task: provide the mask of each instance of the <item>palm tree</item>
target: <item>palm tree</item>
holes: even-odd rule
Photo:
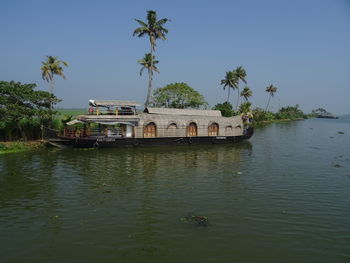
[[[266,107],[265,111],[267,111],[270,101],[271,97],[273,97],[275,92],[277,91],[277,87],[276,87],[272,85],[268,85],[270,86],[266,87],[266,92],[268,92],[270,94],[267,106]]]
[[[246,86],[242,91],[240,94],[240,96],[244,97],[245,101],[248,101],[248,98],[252,96],[252,90],[248,87]]]
[[[168,32],[168,30],[162,26],[170,19],[164,18],[157,20],[157,15],[156,11],[150,10],[147,13],[147,22],[143,22],[142,20],[136,19],[134,20],[139,23],[140,27],[136,28],[134,31],[133,36],[137,35],[138,37],[142,37],[145,35],[149,35],[150,45],[150,51],[151,57],[150,66],[151,74],[149,74],[149,82],[147,98],[145,105],[147,107],[150,101],[152,94],[152,80],[153,72],[152,74],[153,68],[153,52],[155,52],[156,40],[159,39],[166,40],[165,36]]]
[[[51,56],[47,56],[47,60],[42,62],[42,68],[41,66],[42,76],[43,80],[45,80],[50,83],[50,92],[52,95],[55,87],[55,80],[54,76],[56,75],[61,76],[65,80],[65,76],[63,72],[63,68],[62,66],[68,67],[68,63],[64,61],[58,60],[58,57]],[[52,101],[50,101],[50,113],[52,109]]]
[[[154,71],[158,73],[159,73],[159,71],[156,65],[157,63],[158,65],[159,61],[154,59],[156,58],[150,53],[146,53],[144,57],[144,58],[141,59],[137,61],[142,67],[140,71],[140,77],[142,74],[144,69],[147,69],[149,78],[149,82],[151,82],[153,78],[153,73]],[[149,87],[151,84],[152,83],[149,83]],[[149,100],[148,103],[150,102]]]
[[[246,73],[245,69],[241,66],[237,67],[234,71],[236,75],[238,80],[237,83],[237,92],[238,90],[237,102],[236,109],[238,110],[239,101],[240,93],[239,86],[239,82],[240,80],[244,82],[246,84],[247,82],[245,78],[246,77]]]
[[[228,93],[227,102],[229,102],[230,91],[231,87],[232,89],[236,89],[237,87],[238,80],[236,75],[235,72],[231,71],[227,71],[226,74],[225,79],[222,79],[221,81],[221,85],[224,85],[223,88],[225,90],[227,86],[228,88]]]

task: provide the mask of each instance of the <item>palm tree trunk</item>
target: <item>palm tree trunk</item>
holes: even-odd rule
[[[50,98],[49,116],[49,123],[48,125],[50,129],[51,127],[52,121],[52,117],[53,103],[52,98]],[[50,83],[50,92],[52,96],[53,94],[53,93],[55,86],[55,82],[54,75],[52,75],[52,79]]]
[[[238,95],[237,98],[236,111],[238,111],[239,101],[240,94],[239,85],[237,84]]]
[[[149,79],[148,88],[147,98],[146,100],[145,107],[149,107],[148,106],[150,102],[152,89],[152,74],[151,69],[148,69],[148,75]]]
[[[229,102],[230,92],[230,87],[228,87],[228,93],[227,102]]]
[[[52,96],[53,94],[53,93],[55,86],[55,80],[53,75],[52,78],[52,79],[50,83],[50,92]],[[53,103],[51,97],[50,100],[50,112],[52,111]]]
[[[148,106],[151,100],[152,96],[152,89],[153,71],[153,50],[154,48],[151,40],[150,39],[151,49],[150,48],[151,59],[150,68],[148,70],[149,79],[148,88],[147,101],[146,99],[145,107],[149,107]]]
[[[266,107],[265,111],[267,111],[270,101],[271,97],[271,94],[269,97],[268,103]]]

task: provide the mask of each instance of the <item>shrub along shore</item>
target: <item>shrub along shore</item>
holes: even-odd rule
[[[28,151],[41,149],[45,146],[44,145],[41,141],[25,141],[27,142],[21,141],[11,141],[9,142],[0,142],[0,154],[13,153],[23,152]]]

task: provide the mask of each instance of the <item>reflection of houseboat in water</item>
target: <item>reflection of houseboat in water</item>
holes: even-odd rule
[[[253,127],[245,124],[240,116],[230,117],[222,117],[220,111],[214,110],[200,110],[157,108],[147,108],[141,113],[136,112],[136,107],[141,105],[135,102],[127,101],[105,100],[90,100],[90,105],[89,114],[77,116],[75,120],[68,122],[64,129],[63,134],[60,134],[58,142],[76,147],[108,147],[131,146],[164,145],[198,144],[203,143],[231,143],[240,141],[244,139],[249,139],[253,134]]]

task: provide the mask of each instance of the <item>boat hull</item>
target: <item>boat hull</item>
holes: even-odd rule
[[[253,127],[247,129],[246,134],[241,136],[207,136],[185,137],[167,137],[145,138],[120,138],[102,137],[96,138],[92,137],[82,138],[74,138],[64,137],[60,136],[60,143],[66,146],[69,146],[77,148],[108,148],[131,147],[160,146],[177,145],[186,145],[209,144],[221,144],[234,143],[249,139],[253,134]]]

